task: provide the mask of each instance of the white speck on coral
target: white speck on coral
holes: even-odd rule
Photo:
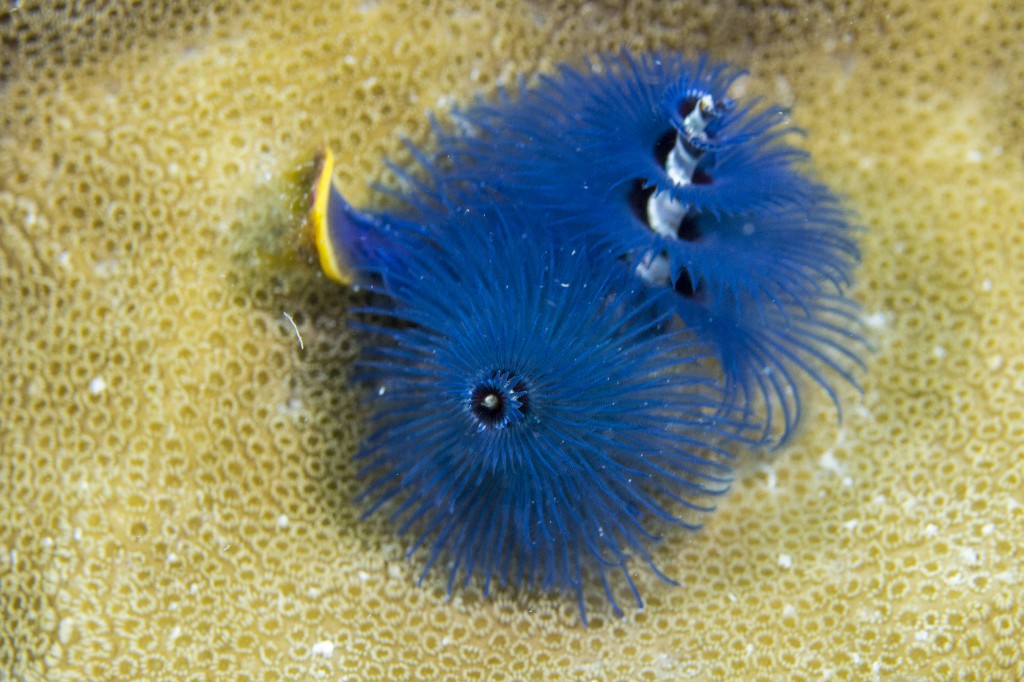
[[[968,565],[973,565],[977,564],[979,559],[977,552],[970,548],[962,548],[959,553],[962,561]]]
[[[984,154],[981,150],[973,149],[967,152],[966,156],[966,160],[970,163],[980,163],[984,158]]]
[[[727,593],[727,598],[731,601],[729,602],[735,603],[739,600],[737,598],[733,593],[729,592],[731,593]]]
[[[994,355],[988,359],[987,364],[991,371],[997,371],[1002,367],[1003,363],[1003,357],[1000,355]]]
[[[993,580],[1015,586],[1021,582],[1020,574],[1016,571],[1012,570],[1005,570],[1001,572],[992,574],[992,580]]]
[[[72,532],[72,538],[76,541],[80,541],[82,537],[82,532],[81,528],[75,527]]]
[[[169,634],[169,639],[173,644],[173,641],[177,639],[181,634],[181,628],[178,626],[174,626],[171,630]]]
[[[981,287],[983,291],[991,291],[993,287],[993,283],[991,279],[986,279],[981,282]]]
[[[116,259],[108,259],[97,263],[96,263],[93,269],[94,274],[102,278],[108,278],[116,273],[118,269],[118,263]]]
[[[870,420],[873,419],[873,414],[866,406],[862,405],[857,405],[854,409],[854,413],[859,417],[866,420]]]
[[[196,583],[191,583],[189,586],[189,593],[194,594],[198,593],[199,589],[199,585]]]
[[[797,613],[795,607],[789,604],[786,604],[783,609],[782,614],[783,617],[795,617]]]
[[[842,478],[841,482],[844,487],[853,487],[854,483],[854,478],[847,476]]]
[[[783,107],[789,107],[793,106],[795,99],[792,87],[787,78],[783,76],[777,76],[775,82],[776,98]]]
[[[95,394],[101,393],[105,390],[107,385],[105,380],[101,377],[94,377],[89,383],[89,389],[90,393]]]
[[[793,561],[791,556],[787,554],[780,554],[778,557],[778,564],[783,568],[788,569],[792,567]]]
[[[924,530],[924,535],[927,537],[933,537],[937,535],[938,531],[938,527],[934,524],[927,524]]]
[[[168,553],[165,559],[166,564],[167,563],[172,563],[178,561],[179,557],[175,553],[171,552],[172,553]]]
[[[43,547],[48,548],[52,547],[54,543],[53,539],[48,537],[44,537],[43,539],[42,537],[41,543]]]
[[[370,574],[364,571],[358,571],[357,574],[358,579],[363,582],[369,580],[370,576]]]
[[[819,459],[819,465],[826,470],[838,474],[844,473],[845,468],[839,461],[832,450],[825,451]]]
[[[333,643],[325,640],[317,643],[313,645],[311,650],[314,655],[329,656],[333,653],[335,647]]]
[[[728,92],[729,96],[738,99],[742,99],[748,91],[750,78],[746,75],[742,75],[733,82],[729,87]]]
[[[70,267],[70,252],[66,251],[63,251],[58,254],[57,258],[57,262],[61,267],[68,268]]]
[[[848,530],[853,530],[859,525],[859,520],[854,519],[844,523],[843,526]]]
[[[995,529],[994,524],[988,523],[983,526],[981,530],[982,534],[987,536],[993,533]]]
[[[773,467],[766,465],[761,468],[767,477],[766,486],[768,490],[773,491],[776,489],[777,479],[776,473]]]
[[[916,641],[921,642],[927,642],[930,638],[929,634],[925,631],[919,631],[915,633],[915,637]]]
[[[284,514],[282,514],[277,517],[276,522],[277,527],[282,529],[288,526],[289,522],[288,517]]]
[[[864,321],[868,326],[874,329],[880,329],[886,326],[887,322],[887,315],[884,313],[878,312],[865,316]]]
[[[73,619],[69,617],[62,618],[58,624],[57,633],[58,641],[63,645],[67,645],[71,638],[74,623]]]
[[[936,345],[933,349],[933,355],[936,357],[941,359],[946,357],[947,353],[946,349],[940,345]]]

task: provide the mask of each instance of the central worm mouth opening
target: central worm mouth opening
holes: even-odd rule
[[[474,386],[470,394],[470,409],[481,429],[492,428],[506,428],[524,420],[529,411],[530,401],[526,383],[520,378],[507,371],[500,370],[492,372]]]

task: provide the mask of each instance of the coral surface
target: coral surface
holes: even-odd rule
[[[0,619],[0,679],[357,680],[1024,679],[1024,206],[1024,5],[1008,0],[765,3],[747,2],[506,0],[334,2],[42,3],[23,0],[0,8]],[[296,169],[326,142],[338,153],[338,183],[357,206],[369,202],[368,180],[392,182],[381,157],[406,161],[399,138],[428,140],[427,114],[567,60],[622,47],[709,53],[750,68],[739,88],[789,105],[824,181],[844,194],[866,226],[857,290],[876,346],[862,396],[846,391],[847,413],[837,427],[828,399],[809,392],[807,421],[779,455],[752,462],[701,533],[673,535],[655,551],[657,564],[684,584],[674,588],[638,571],[648,608],[618,620],[597,596],[589,602],[590,627],[579,627],[576,605],[560,596],[505,590],[488,600],[471,588],[447,602],[442,574],[416,587],[417,567],[384,519],[360,522],[353,454],[363,432],[357,390],[349,380],[357,346],[345,319],[357,299],[323,278],[316,264],[294,256]]]

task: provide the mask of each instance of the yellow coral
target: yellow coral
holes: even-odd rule
[[[778,3],[576,2],[403,0],[266,3],[54,3],[55,10],[26,0],[0,11],[0,339],[0,679],[508,679],[1022,679],[1024,503],[1024,207],[1023,5],[1009,0]],[[575,606],[557,597],[507,592],[488,602],[471,588],[446,604],[440,577],[420,588],[387,524],[358,519],[352,456],[361,423],[347,372],[356,347],[344,321],[349,298],[315,271],[267,257],[287,249],[292,212],[286,177],[324,142],[339,152],[337,181],[358,205],[384,154],[401,155],[398,136],[425,139],[426,113],[570,58],[621,46],[707,51],[751,68],[748,88],[790,103],[820,169],[869,224],[859,290],[879,346],[862,397],[835,428],[826,402],[783,456],[745,475],[702,534],[676,536],[657,550],[657,561],[686,585],[675,589],[639,574],[649,608],[618,621],[596,600],[590,629],[577,628]]]

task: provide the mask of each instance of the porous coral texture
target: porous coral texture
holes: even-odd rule
[[[1012,0],[757,2],[438,0],[140,3],[35,3],[23,0],[0,11],[0,678],[22,680],[358,680],[1024,679],[1024,472],[1024,93],[1023,4]],[[357,343],[345,320],[352,298],[295,253],[295,170],[326,142],[339,154],[339,184],[358,205],[371,199],[365,183],[383,177],[383,155],[404,159],[399,136],[427,140],[427,114],[565,61],[622,46],[710,53],[750,68],[741,89],[790,105],[823,178],[847,197],[865,226],[858,290],[876,346],[862,397],[849,390],[841,426],[821,395],[793,445],[747,469],[701,533],[672,535],[656,551],[656,561],[684,584],[674,588],[638,571],[648,608],[618,621],[595,595],[585,630],[570,598],[519,591],[484,600],[473,586],[446,602],[442,574],[419,585],[387,520],[360,522],[353,454],[362,430],[357,391],[348,379]]]

